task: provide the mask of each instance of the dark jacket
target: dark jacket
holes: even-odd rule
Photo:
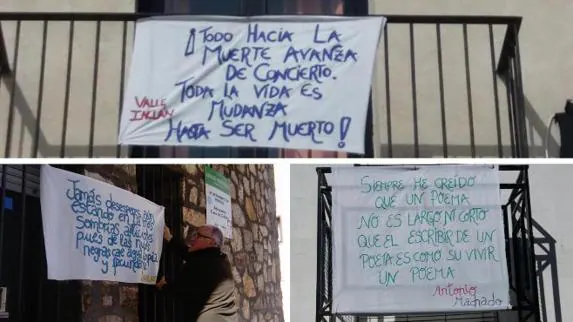
[[[201,317],[201,321],[235,321],[237,309],[235,304],[234,285],[232,278],[230,263],[226,255],[217,248],[210,248],[192,252],[188,251],[187,246],[180,241],[173,239],[166,245],[177,253],[185,262],[173,281],[168,280],[163,290],[173,295],[184,313],[186,321],[195,322]]]

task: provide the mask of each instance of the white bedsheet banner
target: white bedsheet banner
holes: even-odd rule
[[[376,17],[278,16],[244,17],[182,16],[178,17],[156,17],[138,21],[128,82],[124,97],[119,136],[119,143],[123,145],[177,145],[200,146],[267,147],[341,151],[364,153],[364,133],[369,96],[376,52],[385,18]]]
[[[81,175],[44,165],[41,170],[40,194],[44,235],[49,279],[58,280],[94,280],[132,283],[155,284],[157,276],[163,241],[164,215],[164,207],[155,204],[137,195],[109,184]]]
[[[509,308],[509,287],[505,248],[503,218],[501,207],[498,169],[490,166],[448,166],[428,166],[412,169],[401,167],[355,167],[335,169],[329,181],[333,188],[333,208],[332,212],[333,240],[333,311],[339,313],[400,313],[501,310]]]

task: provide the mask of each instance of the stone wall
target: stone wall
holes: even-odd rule
[[[284,321],[283,317],[278,238],[278,223],[276,217],[274,177],[272,165],[213,165],[213,169],[222,173],[231,179],[232,212],[233,216],[233,238],[225,244],[224,250],[229,256],[233,269],[233,274],[237,291],[237,300],[240,310],[241,321]],[[184,173],[183,186],[183,217],[187,229],[200,226],[206,223],[205,208],[204,165],[187,165],[179,168]]]
[[[233,216],[233,238],[226,241],[223,251],[227,253],[232,263],[240,321],[264,321],[283,322],[282,300],[278,238],[278,225],[275,212],[275,194],[273,165],[213,165],[213,169],[222,173],[231,179],[232,210]],[[82,288],[82,297],[84,321],[105,322],[112,321],[133,322],[138,321],[138,286],[129,284],[85,281]],[[206,223],[204,165],[165,166],[181,174],[182,207],[183,227],[184,233]],[[137,190],[135,165],[90,165],[85,168],[86,175],[134,192]]]

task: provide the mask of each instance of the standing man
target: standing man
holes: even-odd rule
[[[158,288],[174,295],[177,302],[182,308],[187,322],[237,322],[237,307],[235,302],[234,287],[230,263],[226,255],[220,251],[223,243],[223,233],[215,226],[205,225],[191,232],[183,242],[174,239],[168,227],[164,229],[164,238],[167,242],[167,247],[172,249],[185,261],[181,270],[173,281],[166,281],[164,276],[157,284]]]

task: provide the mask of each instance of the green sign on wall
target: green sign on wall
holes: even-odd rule
[[[221,173],[214,170],[210,166],[205,166],[206,201],[206,221],[208,225],[213,225],[220,228],[226,238],[232,238],[232,212],[230,190],[231,189],[230,180]]]

